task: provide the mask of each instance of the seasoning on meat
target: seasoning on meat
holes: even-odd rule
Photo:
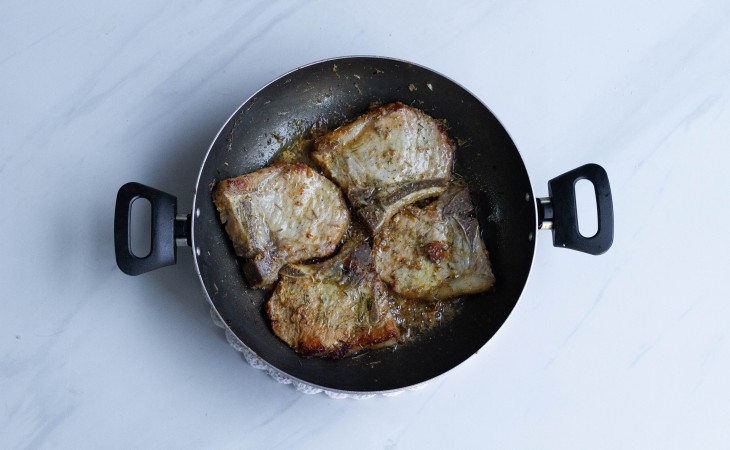
[[[445,190],[450,179],[453,162],[454,144],[447,134],[443,124],[419,110],[400,103],[392,103],[371,110],[350,123],[316,139],[312,158],[345,192],[350,202],[372,231],[376,231],[394,214],[404,206],[429,197],[437,196]]]
[[[419,110],[396,102],[373,109],[350,123],[322,136],[295,142],[296,147],[285,147],[278,161],[256,172],[220,182],[212,196],[237,254],[246,259],[243,270],[252,288],[269,287],[279,280],[265,306],[274,334],[301,355],[340,359],[362,350],[379,348],[414,341],[425,331],[449,321],[461,304],[449,299],[490,289],[495,281],[467,187],[451,179],[455,145],[447,135],[443,124]],[[317,164],[328,178],[315,172],[308,164]],[[349,207],[363,220],[350,221]],[[336,247],[348,235],[337,254]],[[314,263],[306,260],[329,257]],[[429,203],[421,201],[438,197]]]
[[[349,226],[350,215],[341,192],[332,182],[305,164],[277,163],[255,172],[219,182],[213,191],[213,199],[238,256],[246,259],[242,269],[252,288],[268,287],[277,281],[279,271],[285,264],[329,256],[333,253]]]
[[[266,306],[274,333],[299,353],[306,356],[326,356],[338,359],[364,349],[385,347],[396,344],[399,337],[398,326],[390,311],[391,295],[386,285],[379,279],[372,266],[370,246],[363,231],[355,227],[339,253],[324,262],[308,265],[288,265],[280,271],[280,280]]]
[[[392,218],[374,237],[374,256],[376,269],[381,278],[396,292],[410,299],[441,300],[486,291],[493,286],[495,278],[492,272],[488,253],[480,234],[478,221],[473,215],[474,209],[466,187],[453,184],[437,200],[422,208],[411,205],[407,206]]]

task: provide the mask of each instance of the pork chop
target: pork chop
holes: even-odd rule
[[[400,103],[392,103],[371,110],[350,123],[316,139],[311,157],[345,192],[350,202],[371,230],[376,231],[394,214],[405,205],[440,194],[445,190],[450,178],[453,163],[454,145],[448,136],[443,124],[419,110]]]
[[[453,184],[437,200],[422,208],[411,205],[407,206],[391,219],[374,237],[374,257],[377,274],[396,292],[409,299],[441,300],[485,291],[491,288],[495,281],[488,253],[480,234],[478,220],[473,216],[474,208],[466,187]]]
[[[256,288],[268,287],[277,281],[280,268],[289,263],[332,255],[349,225],[350,218],[347,206],[340,190],[329,180],[305,164],[278,163],[252,173],[219,182],[213,192],[213,199],[237,255],[246,259],[242,269],[251,287]]]
[[[391,293],[375,272],[371,260],[371,248],[366,239],[364,229],[355,229],[338,253],[333,257],[320,263],[308,265],[288,265],[280,271],[280,280],[267,304],[267,311],[275,334],[300,354],[307,356],[326,356],[338,359],[364,349],[382,347],[396,344],[399,337],[399,329],[390,311],[389,304]]]

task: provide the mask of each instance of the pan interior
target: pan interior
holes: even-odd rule
[[[301,68],[274,81],[252,97],[234,114],[215,140],[203,165],[196,189],[195,204],[201,214],[194,218],[193,235],[197,264],[203,284],[214,306],[225,322],[244,344],[273,366],[298,379],[327,389],[352,392],[370,392],[394,390],[422,383],[451,369],[479,350],[498,330],[514,307],[525,285],[533,259],[536,216],[532,190],[523,162],[513,142],[496,118],[480,101],[454,82],[425,68],[405,62],[382,58],[355,57],[325,61]],[[220,222],[209,193],[216,182],[256,170],[266,165],[283,144],[300,136],[314,124],[336,127],[362,114],[374,103],[386,103],[398,101],[421,109],[433,117],[447,120],[450,135],[457,144],[455,171],[466,180],[477,208],[479,221],[497,281],[494,291],[465,298],[460,313],[446,326],[435,329],[417,343],[363,353],[340,361],[300,357],[272,333],[264,307],[269,291],[249,289],[229,240]]]

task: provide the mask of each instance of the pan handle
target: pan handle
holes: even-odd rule
[[[602,167],[596,164],[586,164],[557,177],[549,181],[549,189],[550,197],[538,199],[539,225],[541,229],[552,229],[554,247],[568,248],[594,255],[605,253],[612,245],[614,234],[614,221],[612,196],[607,173]],[[578,226],[575,186],[578,181],[584,179],[590,181],[595,189],[598,220],[598,229],[595,235],[591,237],[586,237],[580,234]]]
[[[177,200],[175,196],[169,194],[136,182],[130,182],[120,188],[117,195],[115,210],[114,230],[115,250],[117,264],[122,271],[129,275],[137,275],[176,263],[176,252],[177,244],[190,244],[190,215],[181,217],[177,216]],[[141,258],[133,254],[131,250],[130,215],[133,202],[140,198],[145,198],[150,202],[152,219],[151,230],[151,249],[148,255]]]

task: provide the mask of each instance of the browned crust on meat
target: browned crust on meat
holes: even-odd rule
[[[304,356],[316,356],[340,359],[364,349],[375,349],[395,345],[400,337],[400,333],[395,321],[389,317],[374,324],[354,330],[351,334],[345,333],[334,343],[325,344],[322,339],[323,327],[312,322],[312,311],[308,311],[306,305],[300,305],[294,308],[289,308],[281,304],[279,284],[266,305],[267,314],[270,319],[273,332],[297,352]]]
[[[434,241],[424,245],[424,249],[429,260],[439,265],[444,259],[447,253],[446,247],[443,242],[438,241]]]
[[[323,262],[310,265],[289,265],[282,270],[280,280],[267,303],[266,308],[274,334],[300,354],[306,356],[320,356],[338,359],[365,349],[371,349],[396,344],[400,336],[399,328],[391,313],[389,303],[392,293],[376,274],[371,259],[371,248],[367,241],[364,229],[357,226],[337,255]]]
[[[277,162],[257,171],[236,177],[223,180],[217,183],[212,194],[214,202],[221,213],[221,209],[218,205],[219,203],[224,204],[226,200],[225,196],[233,194],[238,195],[247,192],[256,191],[259,187],[260,182],[264,179],[271,173],[278,171],[282,173],[291,172],[303,172],[307,176],[311,176],[315,173],[311,167],[302,163]]]
[[[392,326],[385,326],[358,333],[351,341],[341,342],[337,345],[333,347],[326,347],[316,335],[305,335],[297,342],[295,350],[303,356],[327,356],[334,359],[341,359],[364,349],[374,349],[396,344],[399,337],[399,331],[396,325],[392,323]]]

